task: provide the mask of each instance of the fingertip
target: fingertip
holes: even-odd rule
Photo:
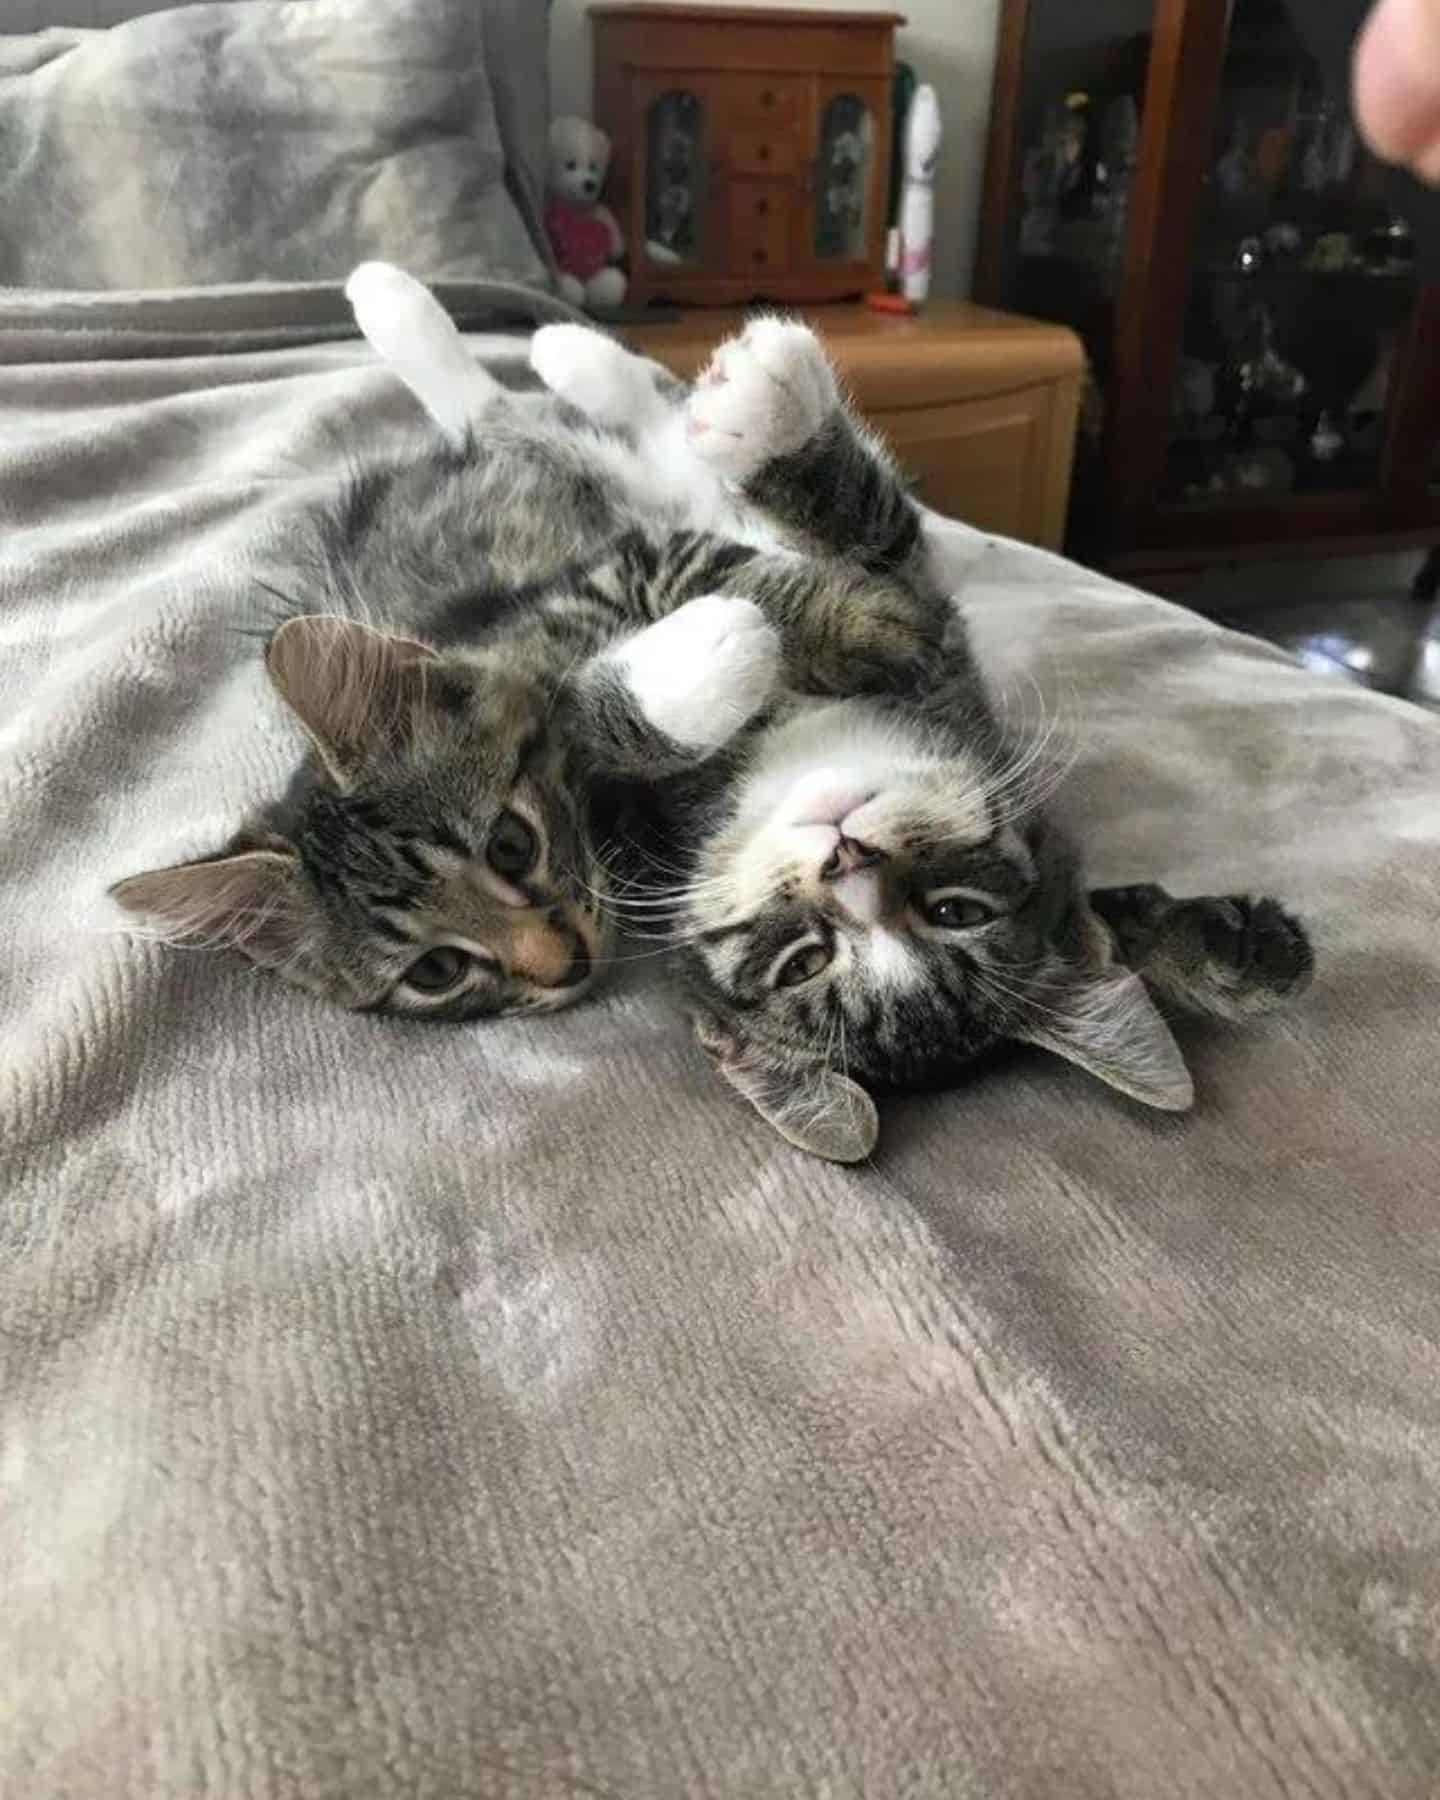
[[[1440,0],[1379,0],[1365,23],[1354,52],[1352,78],[1355,115],[1362,134],[1374,152],[1384,160],[1405,166],[1426,181],[1440,181]]]

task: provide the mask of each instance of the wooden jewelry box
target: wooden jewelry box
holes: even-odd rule
[[[629,300],[737,304],[754,299],[807,303],[853,297],[882,284],[890,178],[895,31],[901,15],[737,6],[602,4],[589,7],[595,42],[595,120],[613,139],[609,197],[629,247]]]

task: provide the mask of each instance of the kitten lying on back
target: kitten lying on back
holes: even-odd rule
[[[225,856],[123,881],[116,898],[178,940],[225,943],[342,1004],[447,1018],[566,1004],[590,983],[605,944],[609,878],[596,849],[611,783],[644,782],[669,806],[664,866],[686,868],[673,907],[704,1044],[725,1076],[791,1141],[816,1154],[853,1161],[873,1148],[877,1117],[863,1086],[941,1083],[1005,1037],[1042,1043],[1147,1104],[1181,1109],[1192,1095],[1181,1057],[1141,978],[1183,1004],[1229,1015],[1259,1009],[1304,984],[1310,959],[1302,932],[1272,901],[1172,901],[1155,888],[1086,897],[1077,857],[1033,803],[1028,752],[997,726],[949,602],[930,574],[921,523],[886,458],[846,414],[820,346],[804,327],[765,319],[721,350],[688,402],[608,339],[574,326],[538,332],[531,359],[559,403],[508,397],[476,367],[433,299],[400,272],[369,264],[350,285],[361,326],[446,432],[450,444],[362,482],[328,532],[326,615],[291,620],[271,639],[266,666],[315,746],[285,801],[245,829]]]
[[[1144,984],[1187,1009],[1234,1019],[1263,1011],[1305,987],[1312,957],[1302,928],[1273,901],[1236,898],[1175,901],[1154,885],[1085,894],[1078,855],[1040,809],[1034,745],[1009,738],[998,725],[956,619],[939,658],[914,670],[902,686],[827,702],[784,694],[746,737],[712,802],[678,824],[684,876],[671,897],[702,1041],[725,1076],[790,1141],[817,1154],[848,1162],[870,1152],[879,1124],[864,1086],[921,1088],[948,1083],[1003,1038],[1042,1044],[1148,1105],[1181,1111],[1192,1101],[1190,1076]],[[919,518],[882,449],[846,414],[821,346],[805,326],[763,319],[718,352],[686,408],[690,452],[822,556],[860,556],[901,584],[930,585]],[[540,333],[536,365],[556,389],[606,423],[636,430],[642,454],[670,428],[647,366],[606,339],[563,326]]]

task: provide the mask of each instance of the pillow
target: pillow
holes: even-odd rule
[[[525,27],[515,0],[232,0],[148,14],[102,32],[60,28],[0,41],[0,284],[51,288],[132,290],[253,282],[340,280],[362,259],[383,257],[429,277],[547,282],[539,209],[536,92],[543,131],[545,7],[532,7]],[[487,27],[494,21],[498,62],[539,61],[539,70],[507,72],[504,107],[523,149],[508,168],[487,61]]]

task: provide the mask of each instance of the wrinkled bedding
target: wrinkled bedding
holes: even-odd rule
[[[452,1030],[343,1015],[226,960],[129,938],[103,896],[118,875],[218,845],[246,807],[284,780],[299,744],[261,677],[257,572],[282,560],[300,514],[361,459],[416,430],[415,406],[357,342],[295,343],[277,300],[275,348],[239,347],[173,309],[138,333],[104,312],[0,341],[0,609],[0,1791],[22,1797],[739,1796],[1431,1797],[1440,1767],[1440,937],[1440,723],[1032,549],[936,523],[1007,706],[1058,717],[1077,754],[1063,805],[1089,841],[1096,880],[1279,892],[1313,923],[1320,974],[1298,1009],[1259,1028],[1182,1027],[1200,1098],[1188,1119],[1146,1114],[1053,1059],[1022,1055],[951,1094],[888,1102],[874,1164],[849,1171],[799,1157],[707,1074],[652,958],[572,1015]],[[488,335],[475,349],[516,374],[524,342]]]

